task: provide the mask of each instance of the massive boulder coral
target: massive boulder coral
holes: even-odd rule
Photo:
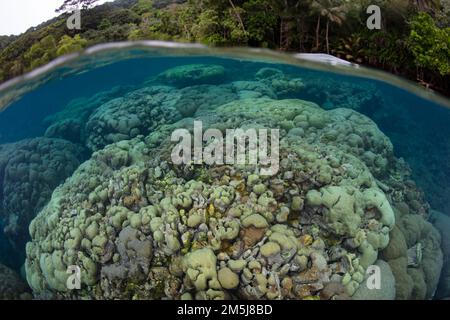
[[[449,233],[450,227],[450,217],[440,212],[434,211],[432,213],[431,220],[436,229],[439,231],[442,238],[441,246],[444,256],[443,266],[439,283],[435,298],[442,299],[450,297],[450,237]]]
[[[24,281],[16,272],[1,264],[0,265],[0,300],[27,300],[32,298],[31,291],[30,289]]]
[[[374,83],[361,79],[357,81],[343,81],[338,77],[335,78],[331,76],[324,79],[316,77],[315,75],[310,76],[304,75],[302,78],[304,87],[301,93],[301,97],[315,102],[327,109],[340,108],[347,108],[361,112],[371,112],[384,100],[381,92]]]
[[[281,69],[265,67],[256,72],[254,79],[267,85],[281,98],[297,98],[315,102],[326,109],[342,108],[346,108],[358,111],[372,112],[382,99],[382,96],[376,85],[362,79],[357,82],[343,81],[338,77],[329,76],[327,77],[319,77],[313,72],[309,72],[305,71],[300,74],[291,70],[282,71]]]
[[[256,127],[279,128],[293,139],[301,139],[311,144],[322,143],[326,145],[337,146],[363,160],[370,170],[378,179],[389,173],[389,168],[396,166],[392,143],[379,129],[373,121],[355,111],[341,108],[328,111],[321,109],[317,104],[296,99],[282,100],[275,100],[267,98],[259,99],[245,99],[231,102],[214,110],[199,110],[195,115],[199,117],[207,117],[216,119],[216,128],[222,129],[239,127]],[[330,171],[322,178],[326,180],[332,175]]]
[[[180,97],[175,106],[178,111],[185,117],[193,117],[198,110],[205,110],[203,109],[211,110],[221,105],[228,103],[237,99],[237,94],[232,89],[231,85],[222,85],[218,86],[212,85],[198,85],[184,88],[179,90]]]
[[[58,138],[65,139],[78,144],[82,142],[84,131],[84,126],[90,115],[98,108],[109,101],[122,96],[132,88],[129,86],[116,86],[109,90],[97,93],[90,97],[79,98],[72,100],[61,110],[45,118],[44,123],[47,127],[45,134],[46,137],[51,138]]]
[[[106,103],[96,110],[89,118],[85,128],[86,140],[86,144],[88,148],[94,151],[100,149],[106,145],[112,143],[133,138],[141,134],[147,134],[162,124],[174,122],[181,119],[181,115],[174,106],[179,96],[171,87],[157,86],[145,88],[130,92],[123,97],[112,100]]]
[[[271,88],[280,98],[287,98],[298,97],[304,86],[302,78],[286,75],[280,70],[273,68],[266,67],[259,70],[255,75],[255,79]]]
[[[12,242],[6,237],[3,231],[5,226],[1,218],[0,221],[0,253],[1,251],[0,259],[0,263],[10,267],[14,269],[19,269],[23,264],[24,259],[25,257],[25,253],[23,249],[19,254]]]
[[[205,84],[217,84],[223,81],[226,74],[225,69],[222,65],[206,64],[194,64],[190,65],[183,65],[175,67],[165,71],[156,77],[156,80],[166,84],[181,88],[189,86]]]
[[[396,280],[396,299],[430,299],[434,297],[438,285],[441,272],[443,265],[443,254],[441,248],[441,236],[431,223],[427,221],[420,215],[411,211],[405,203],[399,203],[395,209],[397,223],[390,235],[391,239],[388,246],[382,252],[382,256],[389,264]]]
[[[352,297],[355,300],[394,300],[396,296],[396,280],[388,263],[383,260],[379,260],[373,265],[379,267],[380,273],[380,288],[371,288],[369,289],[367,285],[361,285]],[[365,281],[369,280],[367,274],[365,280]]]
[[[27,227],[30,222],[50,198],[54,189],[76,170],[83,158],[83,149],[65,140],[44,138],[36,138],[0,146],[0,216],[5,222],[4,233],[19,248],[25,245],[28,237]]]
[[[237,81],[230,84],[216,86],[210,85],[200,85],[187,87],[179,90],[172,87],[162,86],[152,86],[132,91],[120,98],[114,99],[104,104],[94,111],[87,120],[87,124],[80,129],[71,119],[59,122],[57,128],[51,127],[46,132],[52,132],[57,129],[63,130],[65,136],[77,136],[77,129],[84,133],[86,144],[92,151],[100,149],[108,144],[133,138],[141,134],[146,135],[161,125],[173,123],[184,117],[192,117],[197,113],[210,112],[219,106],[239,99],[258,98],[276,98],[275,94],[266,86],[257,82]]]
[[[26,272],[28,281],[36,297],[111,299],[119,298],[148,299],[221,299],[228,298],[265,299],[344,299],[353,296],[364,281],[366,268],[377,260],[379,251],[385,249],[390,241],[389,234],[395,226],[395,219],[390,202],[371,171],[381,174],[386,171],[387,162],[394,161],[391,144],[369,119],[350,110],[323,111],[315,104],[299,100],[274,100],[263,98],[231,102],[212,112],[205,110],[197,113],[198,120],[204,120],[205,128],[281,128],[280,169],[274,176],[262,176],[255,165],[232,166],[174,165],[169,156],[174,145],[169,142],[171,130],[181,127],[191,128],[193,119],[157,128],[146,137],[141,136],[111,144],[96,152],[62,185],[55,190],[51,200],[30,225],[31,242],[27,244]],[[67,288],[67,268],[74,265],[81,269],[82,290],[72,291]],[[369,158],[367,152],[378,155]]]
[[[180,97],[176,104],[177,110],[185,117],[191,117],[198,113],[200,114],[206,112],[214,110],[220,106],[237,100],[264,98],[270,98],[275,99],[276,97],[275,93],[268,87],[261,83],[253,81],[236,81],[229,84],[217,85],[204,85],[192,86],[184,88],[179,91]]]

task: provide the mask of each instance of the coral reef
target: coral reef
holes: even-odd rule
[[[285,72],[275,68],[265,67],[256,72],[254,79],[268,86],[276,93],[279,98],[296,98],[314,102],[320,105],[325,109],[346,108],[358,111],[364,110],[371,113],[373,106],[378,106],[383,99],[381,94],[376,85],[362,79],[358,82],[350,82],[344,81],[340,78],[331,76],[325,78],[321,77],[317,77],[317,74],[305,71],[300,74],[298,71],[294,72],[289,70]]]
[[[377,88],[375,84],[362,80],[358,82],[349,82],[343,81],[339,78],[329,77],[325,79],[319,79],[315,76],[303,76],[302,80],[304,84],[304,88],[302,92],[302,98],[310,100],[315,102],[327,109],[340,108],[347,108],[358,111],[365,110],[379,106],[383,98],[381,93]]]
[[[443,266],[441,276],[435,297],[438,299],[442,299],[450,297],[450,237],[449,233],[450,227],[450,217],[439,212],[436,211],[432,212],[431,220],[434,226],[440,233],[442,240],[441,246],[444,258]]]
[[[12,270],[1,264],[0,265],[0,300],[28,300],[32,298],[31,291],[27,285],[20,277],[17,273]]]
[[[201,114],[210,111],[214,110],[218,107],[227,103],[237,100],[241,100],[253,98],[271,98],[276,99],[277,97],[271,89],[262,83],[251,81],[236,81],[229,84],[217,85],[203,85],[187,87],[180,90],[181,98],[177,101],[176,106],[177,110],[185,117],[192,117],[197,113]]]
[[[81,148],[65,140],[44,138],[35,138],[10,144],[0,145],[0,216],[5,222],[4,233],[19,248],[25,245],[28,238],[28,226],[30,222],[50,198],[54,189],[75,171],[83,157]]]
[[[71,101],[60,111],[49,116],[44,119],[44,123],[48,128],[45,134],[46,137],[51,138],[62,138],[78,144],[83,141],[82,140],[84,125],[92,113],[102,105],[113,99],[121,96],[133,88],[129,86],[117,86],[107,91],[100,92],[88,98],[78,98]]]
[[[229,84],[219,85],[196,85],[183,88],[179,90],[173,87],[154,85],[138,89],[130,87],[126,94],[123,87],[116,87],[109,91],[99,93],[88,99],[78,99],[71,102],[61,111],[54,115],[47,117],[45,122],[48,126],[45,137],[64,139],[80,145],[86,145],[90,150],[95,151],[111,143],[130,139],[140,134],[146,135],[160,125],[173,123],[184,117],[192,117],[198,112],[212,111],[219,106],[239,99],[258,98],[264,97],[277,99],[275,94],[270,88],[259,82],[243,81],[236,81]]]
[[[263,83],[269,87],[281,98],[298,97],[299,91],[300,93],[305,86],[302,78],[286,75],[280,70],[273,68],[266,67],[259,70],[255,75],[256,80]]]
[[[214,110],[196,110],[195,117],[211,128],[277,128],[281,129],[280,170],[275,176],[261,176],[254,165],[235,166],[173,165],[169,157],[173,145],[168,140],[171,131],[179,127],[192,128],[192,119],[158,127],[147,136],[139,135],[132,139],[110,144],[94,153],[66,182],[55,190],[50,202],[33,221],[30,226],[32,241],[27,244],[26,272],[28,281],[36,297],[52,295],[56,298],[131,299],[220,299],[233,298],[256,299],[347,299],[356,294],[356,298],[368,296],[363,290],[367,266],[377,263],[386,275],[394,272],[396,286],[387,288],[379,297],[392,298],[401,282],[392,265],[378,261],[380,251],[388,252],[401,227],[405,246],[399,249],[399,255],[407,259],[408,250],[421,242],[422,258],[411,274],[427,282],[426,295],[432,290],[439,273],[440,240],[421,215],[409,214],[420,227],[420,238],[414,238],[413,226],[400,216],[397,222],[392,205],[392,194],[403,192],[386,178],[386,185],[377,179],[390,174],[396,163],[391,143],[369,119],[354,111],[345,109],[326,111],[313,103],[300,100],[272,100],[267,97],[235,100]],[[78,265],[81,269],[82,289],[76,292],[66,289],[67,275],[65,271],[68,265]]]
[[[396,280],[394,276],[388,263],[382,260],[378,260],[374,265],[380,268],[380,289],[374,288],[370,289],[365,285],[361,285],[352,297],[355,300],[394,300],[396,296],[396,290],[395,283],[396,285]],[[363,280],[367,282],[367,277]]]
[[[48,118],[46,137],[0,147],[0,212],[7,220],[9,234],[22,235],[29,221],[35,216],[29,227],[31,238],[26,247],[25,276],[36,298],[101,299],[334,299],[428,299],[434,297],[444,260],[441,247],[448,252],[438,231],[427,221],[430,209],[422,193],[411,179],[411,171],[405,161],[395,157],[392,143],[369,118],[356,111],[379,98],[375,89],[362,82],[350,88],[331,79],[319,84],[308,74],[297,75],[271,68],[248,72],[250,80],[244,77],[225,82],[226,70],[220,65],[187,65],[173,68],[153,78],[140,87],[118,87],[90,98],[74,101],[57,114]],[[272,176],[261,175],[257,165],[173,165],[171,134],[177,128],[192,130],[194,120],[202,121],[204,129],[214,128],[226,135],[226,129],[280,129],[280,169]],[[382,272],[382,290],[369,290],[366,285],[367,269],[376,264]],[[74,265],[80,267],[82,288],[75,291],[67,289],[67,268]],[[93,152],[88,161],[80,165],[82,145]],[[446,292],[447,259],[439,291]],[[326,87],[327,97],[317,89]]]
[[[223,81],[225,74],[225,69],[223,66],[210,64],[194,64],[190,65],[181,65],[165,71],[157,76],[157,80],[165,84],[166,84],[181,88],[189,86],[204,84],[217,84]]]
[[[396,299],[429,299],[433,298],[437,288],[443,264],[443,254],[441,248],[441,237],[438,231],[428,222],[421,216],[410,211],[409,207],[405,203],[401,203],[395,208],[396,218],[396,226],[392,231],[390,235],[391,238],[388,247],[382,251],[382,256],[389,264],[396,280]]]
[[[24,250],[19,253],[15,249],[14,244],[8,239],[4,233],[4,224],[1,218],[0,221],[0,263],[6,266],[18,270],[21,266],[25,258],[25,254]]]
[[[181,115],[177,110],[174,105],[178,99],[178,95],[172,92],[172,87],[167,87],[161,86],[145,88],[130,92],[123,97],[112,100],[104,104],[99,108],[89,117],[85,130],[87,147],[94,151],[100,149],[108,144],[133,138],[141,134],[146,135],[161,124],[171,123],[181,119]]]

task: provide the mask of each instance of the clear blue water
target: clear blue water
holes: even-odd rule
[[[450,214],[450,110],[445,104],[450,102],[444,98],[428,94],[411,84],[395,79],[396,87],[391,77],[361,69],[339,68],[329,65],[314,66],[298,61],[295,65],[285,60],[271,57],[271,63],[263,61],[263,54],[252,59],[226,54],[202,52],[172,56],[149,54],[131,55],[129,48],[102,54],[112,60],[108,64],[98,66],[94,55],[85,57],[76,64],[72,61],[45,74],[47,82],[39,78],[27,80],[0,92],[5,97],[24,85],[39,84],[36,88],[22,95],[0,113],[0,224],[5,232],[0,232],[0,263],[19,272],[27,255],[26,276],[35,297],[69,298],[82,296],[92,298],[91,288],[101,287],[99,298],[163,298],[160,293],[141,297],[142,291],[128,292],[126,284],[108,275],[117,260],[104,262],[92,250],[80,243],[69,249],[67,245],[61,245],[62,254],[70,256],[74,250],[82,252],[96,263],[96,270],[90,283],[84,283],[82,293],[72,293],[60,288],[58,281],[47,275],[40,258],[59,248],[48,249],[43,243],[59,234],[45,229],[42,236],[35,229],[43,226],[50,210],[45,208],[56,188],[75,172],[76,168],[92,156],[92,152],[102,149],[112,141],[106,136],[112,128],[102,129],[109,117],[127,117],[134,112],[133,97],[126,94],[163,85],[171,88],[162,100],[193,95],[190,103],[202,105],[203,110],[211,109],[212,116],[205,116],[199,111],[189,113],[190,118],[213,119],[216,113],[225,124],[228,117],[239,117],[240,108],[230,113],[220,113],[222,106],[230,102],[242,107],[244,113],[252,102],[252,94],[259,90],[245,88],[237,81],[245,81],[253,87],[259,85],[270,91],[270,99],[279,102],[282,109],[287,98],[302,106],[308,100],[332,115],[325,128],[335,126],[334,135],[344,134],[335,143],[325,141],[323,128],[305,130],[305,135],[288,141],[301,143],[302,139],[319,149],[329,144],[333,148],[325,150],[325,158],[333,156],[334,149],[353,154],[367,169],[377,182],[395,212],[398,227],[390,226],[392,240],[395,228],[401,228],[408,250],[394,256],[386,245],[378,249],[378,259],[388,262],[396,280],[396,293],[388,297],[425,299],[446,297],[450,291],[447,285],[450,267],[445,261],[449,255],[449,239],[445,232]],[[184,82],[158,76],[174,67],[196,65],[223,66],[222,73],[213,77],[195,75]],[[304,211],[293,215],[312,214],[325,217],[332,210],[324,205],[318,209],[308,205],[307,193],[312,189],[319,190],[342,182],[329,181],[306,187],[299,195],[305,203]],[[145,136],[161,129],[161,125],[174,123],[183,118],[169,115],[154,125],[152,119],[162,112],[160,108],[157,113],[149,116],[151,127],[141,126],[139,133]],[[339,108],[350,109],[373,123],[361,125],[357,117],[342,121],[332,111]],[[344,274],[337,274],[310,291],[308,297],[328,297],[321,294],[329,281],[340,283]],[[59,132],[60,136],[49,134],[48,127],[69,119],[77,124]],[[102,114],[101,110],[112,100],[125,97],[114,105],[123,107],[121,113]],[[344,243],[353,239],[355,235],[334,233],[344,249],[359,255],[358,248],[345,247]],[[69,180],[62,197],[77,199],[81,191]],[[330,269],[335,267],[330,251],[341,245],[331,245],[326,240],[323,254]],[[72,209],[78,217],[77,205],[86,206],[76,200],[61,207],[59,220]],[[226,293],[224,297],[253,298],[240,286]],[[268,124],[271,116],[262,109],[254,114],[254,123]],[[400,268],[396,261],[401,256],[414,260],[418,243],[421,258]],[[393,153],[382,150],[377,144],[383,135],[393,143]],[[352,146],[350,132],[344,126],[352,126],[353,120],[361,141]],[[109,194],[105,210],[117,202],[125,206],[125,198]],[[121,232],[116,227],[116,234],[108,234],[118,253]],[[387,163],[381,169],[367,158],[380,155]],[[292,197],[287,195],[280,196],[279,205],[292,205]],[[325,239],[333,233],[324,226],[324,234],[313,234],[314,239]],[[403,289],[416,285],[417,279],[432,285],[427,288]],[[40,211],[42,218],[37,219],[31,237],[27,228]],[[105,277],[110,281],[110,292],[100,283]],[[259,73],[262,68],[278,69],[277,73]],[[144,103],[139,112],[151,112],[154,105],[146,107]],[[296,229],[309,234],[310,223]],[[364,294],[346,287],[348,296]],[[402,273],[410,276],[410,282],[400,283]],[[266,103],[260,98],[254,98],[255,108]],[[194,287],[187,293],[195,297],[201,289]],[[187,252],[174,250],[171,255],[184,257]],[[106,211],[94,206],[91,210],[104,216]],[[294,79],[301,79],[302,85],[285,84]],[[293,293],[282,298],[307,298]],[[251,97],[239,104],[239,94]],[[368,232],[367,224],[362,223],[357,227]],[[25,243],[33,243],[25,255]],[[136,214],[144,205],[130,209]],[[434,263],[434,269],[428,270],[424,265]],[[147,280],[139,278],[138,285],[144,285]],[[273,126],[284,127],[281,123],[271,122]],[[291,119],[293,127],[298,127],[297,121]],[[147,239],[154,239],[155,235],[150,233]],[[63,242],[72,236],[63,235]],[[291,219],[280,223],[290,225]],[[67,73],[72,67],[78,72]],[[156,264],[154,257],[149,268]],[[69,112],[77,107],[79,112]],[[41,175],[35,173],[48,169]],[[373,209],[366,208],[365,215]],[[417,219],[418,226],[411,227]],[[156,243],[153,251],[159,250]],[[169,262],[163,259],[162,266]]]

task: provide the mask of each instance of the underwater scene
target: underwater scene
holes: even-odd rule
[[[450,297],[450,101],[417,86],[384,73],[341,63],[313,62],[289,55],[248,49],[224,50],[166,43],[160,47],[128,46],[91,50],[71,57],[0,86],[0,299],[145,299],[191,300],[220,299],[261,300],[366,300],[445,299]]]

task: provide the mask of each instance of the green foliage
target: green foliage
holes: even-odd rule
[[[45,64],[49,62],[56,57],[56,53],[57,47],[55,38],[51,34],[42,39],[38,42],[32,45],[30,49],[24,54],[24,58],[28,66],[25,70],[31,70]]]
[[[121,9],[113,12],[109,15],[108,19],[116,25],[122,25],[130,23],[139,23],[141,19],[140,16],[133,11],[128,9]]]
[[[98,27],[98,29],[103,30],[110,28],[112,25],[112,21],[111,23],[110,19],[105,18],[103,19],[102,19]]]
[[[134,29],[135,25],[130,23],[130,24],[119,25],[115,24],[114,24],[110,27],[102,31],[97,37],[101,38],[104,40],[101,42],[111,42],[122,41],[128,38],[129,33]]]
[[[355,34],[345,38],[341,38],[336,46],[336,48],[333,52],[334,54],[343,59],[353,62],[359,63],[363,63],[364,61],[366,51],[362,44],[363,40],[360,35]]]
[[[208,44],[216,45],[221,44],[225,42],[225,40],[221,34],[220,36],[220,21],[217,11],[210,9],[202,11],[199,17],[197,23],[192,29],[192,33],[196,39],[199,39]]]
[[[438,71],[441,75],[450,75],[450,28],[445,28],[447,29],[437,27],[432,17],[426,13],[420,13],[411,20],[411,31],[408,40],[409,46],[414,55],[417,64],[423,67],[434,71]]]
[[[369,64],[383,68],[388,70],[397,72],[398,69],[403,68],[408,69],[408,63],[412,61],[412,57],[408,49],[406,44],[401,35],[391,32],[381,31],[371,32],[372,33],[366,32],[362,33],[364,40],[364,48],[365,61]]]
[[[444,27],[450,27],[450,0],[441,0],[441,10],[440,10],[435,13],[437,22],[439,26]]]
[[[273,14],[273,11],[268,1],[264,0],[248,0],[243,5],[244,15],[246,22],[246,29],[248,33],[248,38],[251,44],[265,44],[262,46],[268,46],[268,42],[274,37],[274,31],[277,26],[278,20],[277,16]]]
[[[80,35],[76,35],[76,36],[72,38],[72,37],[65,35],[60,39],[56,53],[59,56],[73,52],[82,50],[82,49],[86,47],[88,41],[80,37]]]
[[[0,50],[1,50],[7,46],[13,41],[17,38],[14,36],[0,36]]]

